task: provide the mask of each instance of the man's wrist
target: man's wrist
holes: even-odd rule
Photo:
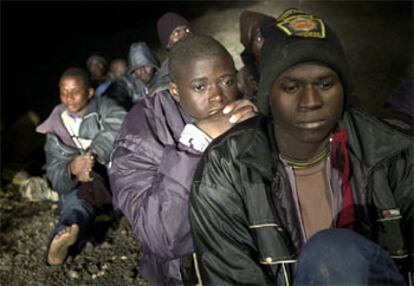
[[[180,137],[179,142],[186,146],[201,152],[204,152],[207,147],[212,140],[212,138],[196,126],[192,124],[186,124],[186,125],[183,130]]]

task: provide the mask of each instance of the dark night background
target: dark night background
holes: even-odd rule
[[[225,14],[228,8],[242,8],[249,5],[265,3],[270,7],[276,6],[274,1],[221,1],[207,2],[203,1],[125,2],[55,2],[51,1],[43,2],[31,1],[27,2],[1,1],[1,130],[5,129],[17,118],[29,110],[33,110],[40,116],[41,120],[45,119],[53,106],[58,103],[58,79],[63,70],[72,65],[84,66],[87,56],[94,51],[100,51],[109,60],[120,56],[126,58],[130,43],[137,41],[145,41],[160,55],[156,30],[156,20],[167,11],[179,12],[191,21],[197,19],[213,7],[214,11]],[[397,78],[403,76],[408,66],[412,65],[412,55],[406,53],[408,49],[412,52],[412,1],[398,2],[384,1],[378,2],[354,1],[337,2],[323,1],[309,7],[323,15],[331,15],[331,20],[338,20],[340,36],[353,40],[345,44],[353,74],[361,72],[363,67],[372,64],[387,67],[393,85],[397,84]],[[373,27],[357,26],[358,32],[352,30],[352,17],[372,23]],[[385,81],[379,71],[382,67],[376,67],[376,73],[368,76],[376,84]],[[306,5],[314,1],[284,1],[285,7]],[[379,55],[385,51],[384,57],[392,57],[395,63],[390,63],[386,66]],[[357,57],[348,51],[355,49],[366,52],[370,59],[363,55]],[[208,23],[212,30],[217,30],[217,23]],[[379,35],[371,35],[369,29],[379,31]],[[385,91],[381,87],[373,86],[367,88]],[[232,23],[237,34],[239,23]],[[355,42],[356,33],[363,35]],[[380,40],[384,36],[395,40]],[[374,27],[379,24],[385,27]],[[391,36],[386,33],[396,33]],[[372,54],[378,54],[376,59]],[[369,68],[364,73],[370,72]],[[365,89],[366,85],[360,84]]]
[[[19,116],[30,109],[35,111],[43,119],[58,101],[57,92],[57,83],[60,75],[64,69],[72,65],[83,66],[89,54],[94,51],[100,51],[108,60],[120,56],[126,58],[130,44],[135,41],[146,41],[152,49],[158,48],[158,40],[156,32],[156,20],[163,14],[168,11],[180,12],[190,20],[196,17],[208,7],[208,3],[197,2],[192,5],[185,2],[95,2],[15,2],[7,1],[1,3],[1,70],[2,74],[1,89],[2,108],[1,113],[2,128],[6,127]],[[225,6],[231,4],[222,2],[215,5]]]

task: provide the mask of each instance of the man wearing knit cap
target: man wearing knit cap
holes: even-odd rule
[[[159,39],[163,47],[168,50],[171,49],[174,44],[185,37],[190,31],[189,22],[185,18],[178,14],[173,12],[168,12],[163,15],[158,19],[157,24],[157,30]]]
[[[260,28],[263,24],[276,21],[276,19],[270,16],[261,13],[250,11],[243,11],[240,16],[240,41],[245,49],[240,55],[244,66],[238,73],[238,78],[239,88],[246,98],[256,99],[258,84],[260,78],[258,65],[261,49],[263,45],[263,37],[261,33]]]
[[[322,17],[291,9],[279,16],[276,23],[262,26],[264,44],[260,60],[262,76],[258,93],[258,104],[262,114],[238,125],[212,143],[204,154],[194,178],[190,202],[190,216],[194,243],[203,283],[210,285],[293,285],[357,285],[405,285],[412,270],[413,235],[413,145],[409,138],[362,111],[350,107],[351,83],[343,48],[335,33]]]
[[[192,34],[190,26],[188,20],[183,17],[177,13],[171,12],[167,12],[158,19],[157,24],[157,30],[159,39],[162,46],[168,51],[178,42],[183,39]],[[167,89],[170,81],[169,71],[168,64],[168,57],[162,64],[160,69],[159,76],[157,80],[157,92]]]

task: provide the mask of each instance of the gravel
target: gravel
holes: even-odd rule
[[[49,202],[31,202],[22,198],[16,187],[10,186],[0,190],[0,285],[143,285],[149,285],[138,273],[137,268],[142,252],[139,244],[131,232],[120,233],[117,219],[107,219],[109,228],[103,241],[93,240],[87,243],[80,253],[73,258],[69,257],[63,266],[48,266],[44,263],[45,259],[46,245],[49,233],[52,229],[58,214],[57,204]]]

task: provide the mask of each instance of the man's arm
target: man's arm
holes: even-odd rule
[[[135,233],[143,244],[155,254],[166,259],[172,259],[189,254],[193,250],[188,215],[188,199],[193,173],[201,157],[201,153],[183,149],[171,145],[163,146],[156,140],[144,140],[137,142],[131,140],[125,140],[118,142],[114,152],[110,173],[112,189],[119,202],[120,207],[128,219]]]
[[[113,100],[108,98],[104,98],[100,107],[99,111],[100,121],[100,125],[101,129],[97,135],[94,138],[91,144],[90,149],[91,152],[97,155],[97,160],[102,164],[106,165],[109,161],[115,139],[121,127],[123,122],[126,115],[126,111]]]
[[[413,242],[414,222],[413,218],[414,188],[414,165],[413,158],[414,160],[412,149],[404,153],[403,156],[396,160],[389,170],[388,178],[397,204],[401,212],[402,218],[402,223],[401,225],[405,241],[409,251],[413,254]]]
[[[247,216],[244,209],[244,203],[241,196],[241,191],[235,189],[241,179],[234,173],[235,167],[221,154],[210,154],[209,159],[203,162],[204,166],[199,166],[195,179],[190,199],[190,218],[195,249],[203,283],[207,285],[264,285],[271,284],[258,262],[253,258],[258,256],[256,247],[252,237]],[[201,182],[197,180],[198,174],[202,174]]]
[[[71,174],[70,165],[72,159],[81,154],[75,149],[67,147],[60,143],[58,138],[52,134],[47,134],[45,147],[46,161],[47,168],[46,169],[46,175],[50,182],[51,182],[52,188],[60,194],[66,194],[70,192],[79,182],[76,177]]]

